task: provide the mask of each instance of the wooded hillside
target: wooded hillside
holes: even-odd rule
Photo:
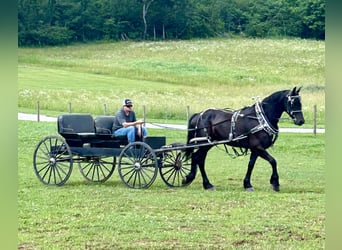
[[[316,39],[325,39],[325,0],[319,0],[174,0],[18,0],[18,40],[19,46],[45,45],[61,45],[76,42],[81,42],[101,40],[143,40],[184,39],[239,35],[249,37],[294,37]]]

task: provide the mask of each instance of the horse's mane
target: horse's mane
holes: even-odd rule
[[[283,97],[287,94],[286,93],[290,92],[290,90],[283,90],[275,92],[274,93],[266,97],[262,100],[262,104],[263,103],[267,104],[269,102],[273,102],[278,99]]]

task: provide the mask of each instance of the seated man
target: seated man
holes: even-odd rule
[[[136,136],[137,134],[140,138],[145,137],[146,137],[147,133],[147,132],[146,128],[141,125],[144,123],[143,119],[137,120],[136,119],[135,113],[133,110],[133,102],[129,99],[125,99],[122,104],[122,108],[116,112],[114,123],[113,126],[114,135],[117,136],[127,136],[128,140],[128,142],[134,142]]]

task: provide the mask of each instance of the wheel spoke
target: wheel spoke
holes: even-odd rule
[[[132,176],[135,172],[136,171],[132,168],[127,172],[122,174],[123,177],[125,177],[130,174],[132,173],[133,174],[129,177],[128,182],[129,182],[132,177]]]
[[[98,176],[98,180],[99,180],[103,177],[106,176],[105,171],[103,170],[107,170],[107,172],[109,172],[107,167],[103,164],[101,164],[101,163],[97,165]]]
[[[100,162],[100,166],[99,164],[100,168],[101,172],[102,170],[103,175],[105,175],[103,171],[104,169],[108,172],[110,172],[110,169],[104,164],[111,164],[113,163],[104,162]]]
[[[51,172],[51,167],[49,164],[46,169],[46,170],[42,176],[42,179],[45,179],[46,175]]]
[[[90,162],[88,162],[84,167],[80,166],[81,169],[86,176],[88,176],[92,168],[92,163]],[[86,169],[87,171],[88,172],[85,171]]]
[[[58,178],[59,176],[59,181],[63,180],[63,176],[62,178],[61,171],[64,175],[66,174],[64,170],[57,165],[54,169],[55,170],[54,173],[55,177],[57,172]],[[55,183],[57,183],[56,181],[56,177],[55,179]]]
[[[182,167],[181,171],[182,175],[183,176],[187,175],[191,170],[191,168],[189,167]]]
[[[37,171],[39,173],[50,166],[50,164],[45,162],[43,163],[42,161],[40,164],[39,162],[39,166],[41,164],[45,164],[43,167],[38,170],[37,168]]]
[[[106,157],[113,159],[110,161],[108,160],[104,157],[95,156],[93,157],[88,157],[84,159],[80,159],[79,166],[80,171],[85,178],[90,181],[97,182],[104,182],[109,179],[113,172],[114,172],[115,166],[115,157]]]
[[[164,175],[168,175],[170,172],[174,172],[175,170],[173,166],[174,165],[170,165],[166,166],[164,164],[163,168],[165,169],[170,168],[164,172]]]
[[[132,177],[134,177],[133,183],[133,187],[135,187],[136,179],[137,174],[136,171],[134,171],[133,169],[132,174],[128,180],[127,181],[129,184],[130,182]]]
[[[45,148],[39,148],[39,152],[43,154],[44,155],[39,155],[39,158],[43,159],[47,159],[45,158],[49,159],[49,152],[47,147],[45,143],[44,142]]]
[[[63,163],[58,163],[60,164],[56,164],[56,169],[61,171],[61,173],[62,171],[64,175],[68,175],[68,172],[67,172],[69,168],[69,166]],[[65,167],[67,171],[64,170]]]

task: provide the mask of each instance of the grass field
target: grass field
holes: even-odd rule
[[[269,183],[272,168],[265,161],[258,159],[252,177],[255,192],[245,192],[241,185],[248,164],[248,157],[229,158],[221,146],[210,150],[207,160],[207,175],[216,188],[213,192],[203,190],[200,174],[189,187],[174,189],[168,188],[159,176],[148,190],[133,190],[126,187],[121,181],[116,170],[107,183],[97,184],[85,181],[75,163],[71,177],[63,187],[48,187],[39,182],[33,170],[32,160],[35,147],[43,137],[57,134],[57,127],[55,123],[25,121],[18,121],[18,249],[264,249],[323,249],[325,238],[325,140],[323,135],[281,133],[275,145],[268,151],[277,159],[281,189],[278,194],[272,190]],[[188,41],[103,43],[41,48],[18,48],[18,111],[31,113],[36,112],[38,100],[43,114],[56,116],[68,111],[68,105],[72,102],[72,111],[79,113],[103,114],[106,103],[108,113],[114,113],[121,105],[122,98],[129,97],[134,100],[137,115],[141,117],[144,104],[147,110],[147,120],[184,123],[186,119],[186,106],[189,105],[191,113],[211,107],[239,108],[253,103],[252,97],[263,97],[277,90],[303,86],[301,93],[306,127],[313,127],[313,106],[317,105],[318,127],[325,127],[325,43],[320,41],[290,39],[278,40],[246,39],[212,39]],[[165,135],[168,143],[185,142],[186,131],[150,129],[149,135]],[[280,127],[293,126],[290,121],[281,120]]]
[[[133,190],[126,187],[121,181],[116,170],[107,183],[97,184],[86,181],[79,172],[76,163],[69,181],[63,187],[48,187],[39,182],[33,171],[32,159],[35,146],[44,136],[56,134],[56,124],[25,121],[18,121],[18,175],[19,179],[18,196],[18,213],[19,219],[18,237],[19,249],[209,249],[323,249],[325,237],[325,166],[324,135],[315,136],[307,134],[282,134],[270,152],[278,161],[281,189],[279,193],[274,192],[268,184],[272,169],[264,160],[258,160],[252,176],[252,182],[256,190],[252,193],[243,191],[242,183],[248,160],[247,156],[234,159],[229,158],[222,148],[215,148],[209,152],[207,163],[207,172],[211,181],[216,187],[216,192],[204,191],[199,173],[193,183],[186,188],[171,189],[166,186],[159,176],[148,190]],[[166,135],[168,143],[185,141],[184,131],[151,130],[150,135]]]
[[[325,101],[324,97],[325,81],[325,44],[321,41],[298,40],[224,39],[207,40],[156,42],[130,42],[86,44],[63,47],[39,48],[19,48],[18,54],[19,110],[25,112],[36,112],[38,100],[43,114],[57,115],[63,112],[69,112],[69,103],[72,103],[72,112],[103,114],[105,104],[107,112],[112,114],[120,107],[122,99],[129,97],[135,101],[135,111],[142,116],[143,105],[146,105],[147,119],[186,120],[186,107],[190,106],[190,112],[197,112],[210,107],[237,109],[254,103],[253,97],[264,97],[278,90],[302,86],[303,109],[307,122],[306,126],[313,127],[313,106],[317,105],[317,118],[319,126],[324,126],[325,114]]]

